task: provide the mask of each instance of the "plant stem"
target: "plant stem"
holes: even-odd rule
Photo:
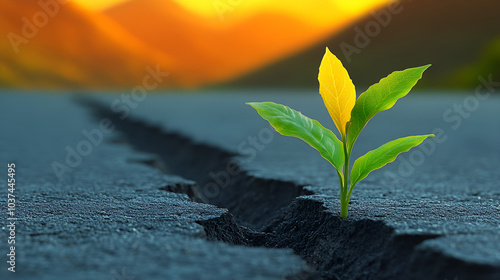
[[[345,136],[342,142],[343,142],[343,147],[345,159],[344,168],[344,180],[342,188],[343,189],[343,193],[341,193],[341,217],[347,217],[348,213],[348,206],[349,202],[348,197],[348,192],[349,188],[348,188],[349,166],[349,154],[347,150],[346,141],[347,137]]]
[[[350,201],[350,199],[352,192],[354,188],[354,185],[350,187],[348,191],[347,197],[347,201]]]
[[[341,172],[337,171],[338,177],[339,177],[341,196],[341,200],[342,202],[342,198],[346,195],[347,191],[344,189],[343,176]]]

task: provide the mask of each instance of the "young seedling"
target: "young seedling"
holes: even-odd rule
[[[394,72],[369,88],[356,99],[355,88],[346,70],[338,58],[331,53],[327,48],[319,69],[318,79],[320,86],[320,92],[325,105],[341,136],[341,140],[330,130],[322,126],[318,121],[308,118],[301,113],[286,106],[270,102],[264,102],[246,103],[251,106],[281,134],[300,138],[314,148],[335,167],[340,181],[340,193],[341,217],[347,217],[349,201],[355,185],[366,177],[372,171],[378,169],[395,160],[400,153],[406,152],[422,143],[428,137],[433,137],[433,134],[404,137],[387,143],[374,150],[370,151],[355,161],[349,175],[349,162],[352,149],[357,137],[370,119],[380,112],[391,108],[399,98],[406,96],[411,89],[415,85],[429,65]]]

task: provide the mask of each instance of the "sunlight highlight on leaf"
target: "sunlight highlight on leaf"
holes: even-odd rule
[[[344,140],[346,132],[346,123],[351,119],[351,110],[353,109],[356,99],[355,87],[350,78],[347,71],[343,66],[339,59],[327,49],[320,66],[318,78],[320,85],[320,93],[327,109],[341,135]]]
[[[342,142],[337,138],[333,132],[325,128],[319,123],[286,106],[270,102],[248,103],[281,134],[300,138],[314,148],[336,168],[340,184],[340,217],[347,217],[351,195],[356,184],[368,176],[373,171],[393,162],[400,153],[406,152],[419,145],[428,137],[434,137],[433,134],[410,136],[394,140],[385,144],[374,150],[370,151],[356,160],[351,170],[349,170],[349,162],[353,145],[361,131],[369,120],[378,113],[393,107],[397,100],[407,95],[420,78],[429,65],[394,72],[373,85],[356,100],[355,88],[346,70],[338,58],[327,49],[320,66],[318,78],[320,85],[320,93],[332,119],[341,134]]]

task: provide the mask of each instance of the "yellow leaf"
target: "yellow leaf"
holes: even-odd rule
[[[345,139],[346,127],[346,123],[350,121],[351,116],[351,112],[354,106],[356,99],[355,87],[350,78],[347,71],[343,66],[340,60],[326,48],[326,52],[323,58],[320,66],[318,78],[320,85],[320,93],[332,119],[340,133],[343,140]]]

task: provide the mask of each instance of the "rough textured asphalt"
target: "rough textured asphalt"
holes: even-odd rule
[[[66,145],[75,148],[85,137],[82,133],[83,129],[90,131],[98,126],[88,110],[67,96],[46,94],[38,95],[21,94],[15,95],[3,94],[1,98],[1,163],[5,166],[1,181],[6,182],[7,162],[15,162],[17,184],[15,194],[17,198],[15,216],[19,218],[16,228],[16,273],[7,271],[8,237],[6,214],[7,184],[2,189],[1,266],[0,279],[111,279],[115,280],[148,279],[279,279],[297,274],[313,275],[302,260],[289,249],[274,249],[237,246],[207,240],[207,234],[200,223],[227,216],[227,210],[210,205],[191,202],[187,195],[164,191],[159,188],[182,188],[195,183],[176,176],[169,176],[141,162],[149,160],[151,156],[133,151],[129,146],[109,143],[117,135],[107,134],[101,145],[93,146],[89,155],[82,157],[82,162],[64,174],[62,182],[58,180],[51,165],[55,161],[65,164],[67,154]]]
[[[394,232],[391,238],[396,239],[400,236],[417,236],[413,250],[408,252],[411,264],[406,270],[418,280],[422,275],[432,279],[475,279],[483,274],[472,271],[464,272],[458,266],[476,264],[497,267],[484,279],[495,279],[500,276],[500,243],[496,242],[500,231],[500,98],[494,94],[485,100],[478,100],[473,93],[463,92],[457,94],[426,92],[419,95],[413,94],[399,101],[391,110],[381,113],[371,120],[360,136],[354,148],[353,159],[386,142],[403,136],[432,133],[438,135],[423,146],[402,155],[392,164],[374,172],[356,187],[350,207],[350,219],[380,221]],[[198,144],[204,144],[233,153],[248,176],[294,183],[316,194],[301,199],[317,201],[334,215],[339,215],[338,181],[332,167],[313,150],[300,140],[275,134],[268,136],[269,126],[244,102],[257,101],[272,101],[288,105],[319,121],[333,130],[334,126],[318,94],[270,92],[235,94],[229,92],[224,95],[219,94],[158,96],[150,96],[131,111],[130,118],[158,127],[163,131],[182,135]],[[437,263],[434,272],[427,269],[428,263],[420,263],[431,251],[441,256],[442,264]],[[294,247],[293,242],[300,242],[300,237],[278,245],[291,247],[300,252],[301,248]],[[359,264],[358,258],[354,258],[353,269],[364,269]],[[353,275],[348,269],[341,276],[346,279]],[[104,104],[110,105],[115,96],[107,99]],[[315,213],[301,220],[315,219]],[[359,242],[371,242],[361,236]],[[457,266],[456,271],[446,266]],[[306,232],[301,238],[309,238]],[[214,170],[214,174],[219,174],[220,170]],[[482,271],[490,271],[488,266]],[[275,227],[283,226],[276,222]],[[462,112],[455,108],[461,106]]]
[[[2,117],[2,161],[19,161],[19,180],[24,180],[18,213],[25,224],[19,231],[20,249],[19,264],[25,270],[16,275],[39,280],[55,262],[62,262],[50,271],[64,280],[64,274],[75,270],[84,278],[94,274],[113,276],[123,268],[139,279],[168,275],[208,280],[207,267],[215,267],[214,279],[268,279],[278,279],[292,267],[306,268],[289,250],[254,248],[207,242],[206,238],[241,243],[270,247],[290,248],[326,279],[500,279],[500,98],[495,95],[473,104],[473,93],[455,95],[429,92],[410,96],[398,102],[394,108],[375,117],[361,134],[354,148],[353,158],[396,138],[408,135],[434,133],[438,135],[424,145],[400,156],[395,162],[371,174],[355,188],[348,219],[339,220],[338,183],[333,168],[312,149],[299,140],[278,135],[244,102],[253,101],[275,101],[299,110],[330,128],[334,126],[316,93],[283,93],[262,91],[258,93],[242,92],[191,94],[150,95],[134,107],[122,102],[120,95],[92,96],[103,106],[98,109],[79,105],[64,96],[2,96],[2,113],[15,117],[16,123]],[[97,122],[113,110],[119,115],[114,122],[121,133],[106,134],[105,141],[61,182],[56,179],[49,165],[54,160],[64,161],[65,145],[76,145],[82,138],[81,129],[96,127]],[[231,219],[216,219],[227,214],[226,210],[189,201],[186,196],[158,190],[159,185],[169,189],[190,189],[193,181],[197,182],[203,200],[229,209],[239,223],[253,229],[235,229]],[[235,159],[243,172],[228,176],[227,159]],[[454,105],[465,103],[465,114],[454,113]],[[245,236],[236,241],[231,239],[230,234]],[[151,165],[176,176],[162,174]],[[118,119],[127,111],[131,113],[122,120]],[[206,220],[218,220],[207,227]],[[310,271],[299,275],[310,278]],[[13,130],[16,135],[4,133]]]

